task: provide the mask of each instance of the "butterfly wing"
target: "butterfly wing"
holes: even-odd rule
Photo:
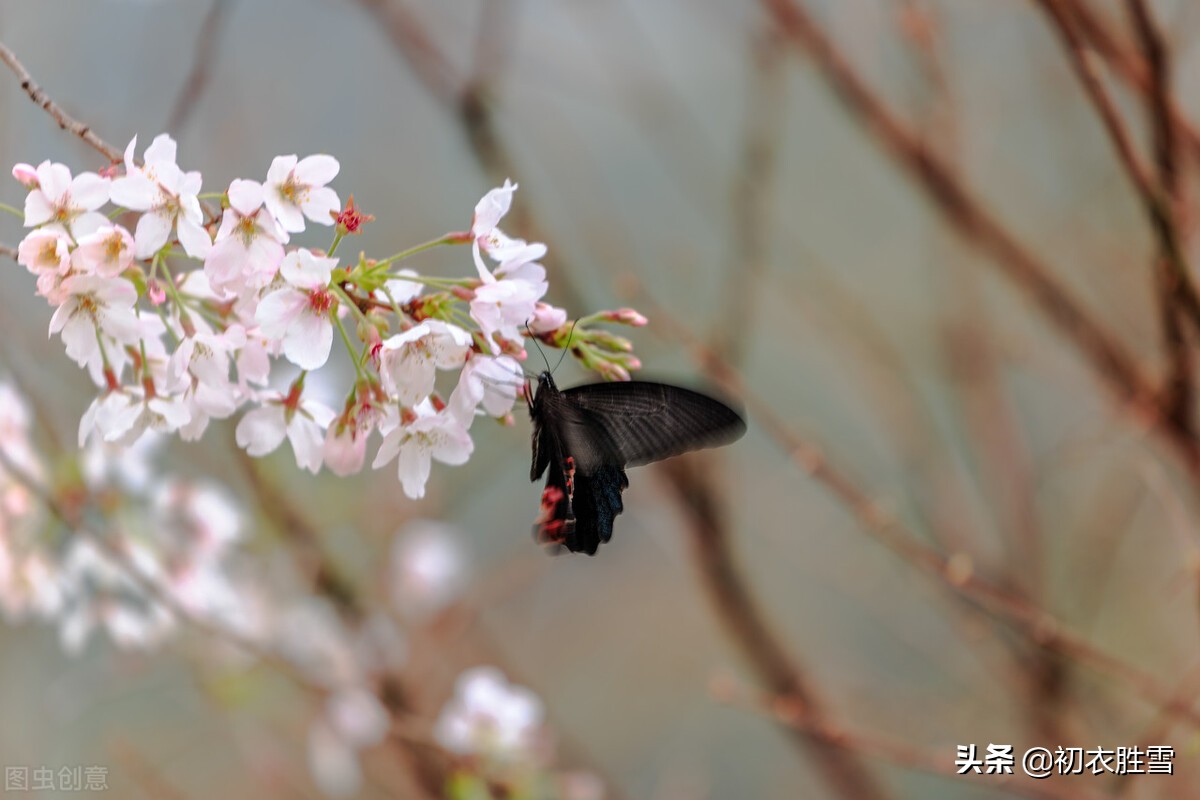
[[[737,413],[720,401],[699,392],[665,384],[637,381],[593,384],[570,388],[561,393],[565,405],[573,410],[572,420],[562,433],[576,459],[577,469],[587,472],[603,464],[626,466],[642,465],[695,450],[730,443],[745,432],[745,423]]]
[[[564,546],[573,552],[595,553],[600,544],[610,539],[615,518],[623,509],[621,494],[628,484],[624,466],[645,464],[697,449],[728,443],[743,434],[746,423],[726,404],[698,392],[663,384],[644,382],[626,382],[585,385],[560,392],[548,375],[543,375],[530,409],[534,425],[531,481],[547,473],[540,515],[534,530],[535,540],[545,545]]]

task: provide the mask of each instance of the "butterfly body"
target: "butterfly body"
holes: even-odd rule
[[[611,538],[615,517],[623,511],[622,491],[629,485],[625,469],[699,449],[729,443],[744,433],[745,423],[737,413],[719,401],[693,390],[657,383],[634,381],[583,385],[560,391],[548,371],[539,375],[536,395],[527,385],[526,396],[533,424],[531,481],[546,475],[540,514],[534,527],[534,539],[541,544],[594,555],[600,544]]]

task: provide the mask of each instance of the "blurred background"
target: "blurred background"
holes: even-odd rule
[[[720,388],[747,409],[748,435],[728,449],[634,470],[614,538],[596,557],[547,557],[529,540],[542,486],[527,482],[528,422],[518,407],[515,427],[476,424],[474,458],[460,469],[436,465],[424,500],[406,500],[391,468],[346,479],[298,472],[285,447],[249,471],[233,444],[233,421],[215,423],[200,443],[162,442],[150,469],[218,486],[244,517],[239,559],[254,583],[286,585],[355,629],[380,614],[403,621],[397,664],[413,726],[429,728],[464,669],[489,664],[542,698],[556,769],[590,773],[612,798],[819,798],[1188,797],[1199,790],[1197,473],[1186,465],[1186,426],[1163,427],[1026,288],[977,215],[999,226],[1153,383],[1167,373],[1153,227],[1046,8],[1066,8],[1080,37],[1093,19],[1113,46],[1084,45],[1142,161],[1156,174],[1145,62],[1127,2],[963,3],[908,0],[677,2],[223,0],[185,3],[45,0],[0,6],[0,35],[51,98],[117,148],[167,131],[179,142],[179,162],[220,192],[234,176],[262,180],[274,155],[330,152],[342,162],[334,187],[378,219],[343,248],[380,257],[467,225],[476,200],[507,177],[520,184],[506,231],[548,243],[549,299],[575,316],[628,304],[651,319],[631,334],[648,377]],[[119,797],[320,797],[310,725],[322,702],[271,668],[232,658],[213,665],[203,633],[185,632],[150,652],[128,651],[95,634],[78,656],[64,652],[53,625],[32,622],[0,628],[0,761],[5,765],[107,765],[109,791]],[[95,389],[45,332],[50,314],[25,270],[8,260],[0,274],[3,375],[22,391],[66,456]],[[0,76],[0,162],[64,161],[75,171],[103,169],[105,160],[53,122],[6,72]],[[1019,757],[1030,746],[1119,747],[1173,745],[1175,775],[1022,778]],[[1183,120],[1200,116],[1200,14],[1191,2],[1152,2],[1148,9],[1168,44],[1174,104]],[[452,583],[419,614],[402,598],[403,542],[428,530],[435,519]],[[363,749],[360,797],[421,796],[403,741]],[[1017,776],[955,775],[957,745],[1014,744]],[[1198,164],[1181,121],[1175,217],[1184,259],[1196,258],[1187,198]],[[413,262],[429,274],[471,275],[467,252],[453,247]],[[934,159],[971,200],[932,191],[942,172],[917,169],[906,143]],[[902,129],[889,132],[844,82],[855,74]],[[310,389],[336,408],[350,372]],[[0,242],[14,248],[23,235],[19,219],[2,218]],[[560,387],[589,379],[568,359],[556,375]],[[20,208],[25,190],[7,182],[0,201]],[[1187,328],[1182,352],[1189,362],[1199,330]]]

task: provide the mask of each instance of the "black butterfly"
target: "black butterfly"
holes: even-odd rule
[[[623,511],[621,493],[628,485],[625,467],[645,464],[698,449],[717,446],[734,441],[746,431],[742,418],[724,403],[688,389],[650,382],[618,382],[583,385],[559,391],[549,371],[540,374],[536,396],[527,383],[525,393],[533,425],[531,482],[548,473],[540,513],[533,530],[535,540],[544,545],[565,546],[568,550],[594,555],[601,543],[610,540],[615,516]]]

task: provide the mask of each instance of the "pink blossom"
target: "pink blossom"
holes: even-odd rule
[[[286,232],[300,232],[305,230],[305,218],[322,225],[332,225],[335,221],[332,215],[341,209],[337,194],[325,186],[339,173],[340,165],[336,159],[328,155],[313,155],[298,161],[295,155],[277,156],[270,166],[265,184],[265,205]]]
[[[61,333],[67,354],[81,366],[101,362],[101,341],[110,342],[117,346],[136,344],[139,340],[138,317],[134,311],[137,295],[133,285],[122,279],[83,275],[68,278],[63,285],[67,295],[52,317],[49,328],[51,334]]]
[[[263,206],[264,188],[255,181],[233,180],[227,192],[230,206],[226,209],[212,249],[205,261],[205,271],[213,288],[238,292],[243,286],[262,288],[271,282],[284,256],[283,244],[288,241],[288,234],[280,229],[269,211]]]
[[[286,405],[282,398],[267,401],[241,418],[235,432],[236,443],[245,449],[250,456],[260,457],[273,452],[287,438],[291,444],[298,466],[315,474],[320,470],[322,462],[323,431],[335,417],[334,412],[319,402],[301,398],[293,409]]]
[[[269,339],[282,342],[285,358],[305,370],[315,370],[322,366],[328,358],[332,344],[333,326],[330,315],[335,312],[337,300],[328,287],[333,269],[337,266],[337,259],[317,256],[304,249],[291,252],[283,260],[279,273],[288,285],[267,295],[259,304],[255,316],[263,335]]]
[[[108,223],[107,217],[95,211],[109,201],[110,182],[95,173],[85,172],[73,178],[68,167],[63,164],[44,161],[35,170],[37,185],[26,197],[24,226],[29,227],[45,225],[61,230],[73,239],[77,239]]]
[[[79,246],[73,254],[73,265],[79,273],[94,273],[104,277],[117,277],[133,265],[136,245],[133,237],[126,229],[118,225],[106,224],[94,232],[79,239]]]
[[[503,279],[478,286],[470,303],[470,314],[478,324],[493,353],[498,353],[500,348],[492,337],[497,332],[508,339],[519,339],[521,335],[520,327],[533,316],[539,295],[536,288],[525,281]]]
[[[461,367],[466,360],[471,344],[471,334],[458,326],[434,319],[430,319],[383,341],[379,352],[381,374],[386,388],[405,405],[413,405],[428,397],[434,389],[437,369],[452,369]]]
[[[203,216],[198,197],[202,182],[201,174],[196,171],[184,173],[176,163],[176,143],[166,134],[160,134],[145,151],[143,168],[136,166],[134,158],[137,136],[132,139],[125,152],[126,175],[112,182],[112,202],[132,210],[146,212],[139,218],[135,233],[138,258],[149,258],[167,243],[173,226],[176,230],[181,244],[189,256],[202,260],[208,255],[212,242],[203,226]]]
[[[418,499],[424,496],[426,484],[430,474],[432,458],[449,465],[461,465],[467,461],[473,449],[473,443],[465,425],[458,416],[447,410],[436,413],[429,409],[410,422],[401,424],[386,434],[372,465],[375,470],[398,458],[398,475],[405,493],[409,498]]]
[[[52,274],[63,275],[70,267],[70,240],[65,233],[50,227],[32,231],[22,240],[18,247],[17,261],[35,275]]]

